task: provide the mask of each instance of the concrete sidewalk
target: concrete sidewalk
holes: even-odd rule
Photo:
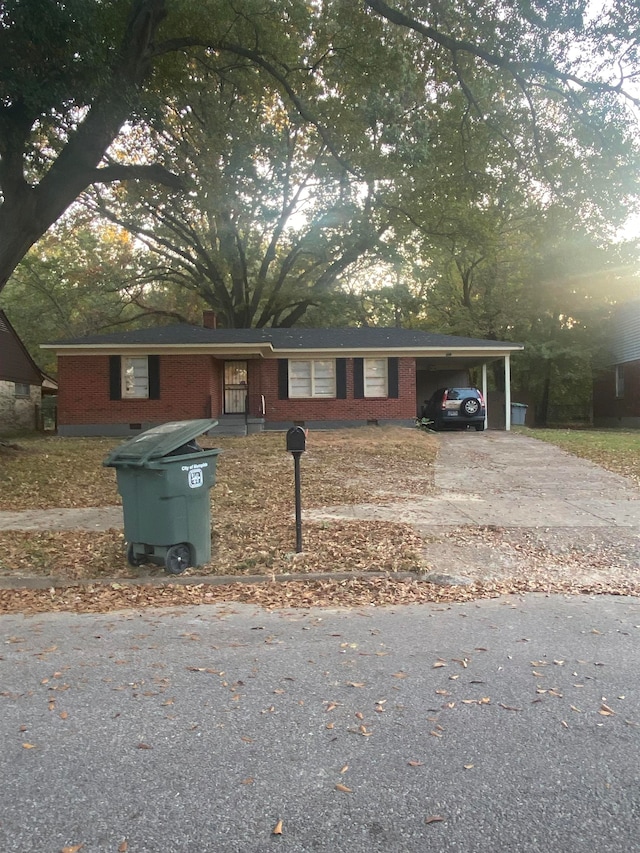
[[[107,530],[111,528],[122,528],[123,524],[122,508],[118,505],[109,507],[73,508],[59,508],[44,510],[10,511],[0,511],[0,530],[21,530],[25,531],[40,530]]]

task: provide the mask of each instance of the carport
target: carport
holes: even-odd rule
[[[417,408],[436,390],[443,387],[469,384],[469,371],[480,369],[481,373],[480,389],[486,402],[487,414],[485,421],[485,428],[491,419],[492,427],[511,431],[511,354],[525,349],[522,344],[493,344],[489,341],[482,341],[479,346],[471,347],[458,346],[448,349],[434,350],[427,355],[416,357],[416,380]],[[498,417],[491,410],[491,398],[488,388],[488,365],[494,366],[498,362],[502,363],[501,377],[504,383],[504,412]]]

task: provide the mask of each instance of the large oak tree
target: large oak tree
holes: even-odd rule
[[[354,98],[371,101],[380,111],[371,124],[384,130],[384,109],[370,85],[374,64],[389,68],[397,104],[416,109],[410,85],[406,91],[394,74],[408,64],[423,75],[422,94],[442,108],[457,91],[465,98],[466,110],[458,132],[472,137],[479,124],[490,129],[492,137],[542,192],[560,193],[576,163],[593,172],[601,159],[611,167],[600,171],[603,187],[622,188],[621,173],[636,179],[633,140],[623,98],[629,82],[627,69],[637,67],[638,49],[634,3],[618,0],[601,18],[588,20],[585,0],[449,3],[405,2],[392,6],[377,0],[328,0],[315,4],[292,0],[276,4],[262,0],[243,0],[195,3],[183,0],[4,0],[0,12],[0,289],[26,252],[89,186],[136,178],[181,187],[183,178],[144,156],[126,161],[117,156],[117,141],[133,127],[151,127],[162,113],[167,98],[172,98],[205,62],[221,77],[238,64],[254,69],[294,115],[315,127],[327,150],[346,171],[378,178],[379,157],[371,164],[360,156],[359,125],[350,123]],[[414,161],[411,132],[394,147],[405,146],[408,165]],[[402,177],[415,182],[427,175],[428,161],[420,172],[408,168]],[[587,191],[580,202],[587,212],[591,200]],[[637,188],[631,181],[623,191],[630,196]]]

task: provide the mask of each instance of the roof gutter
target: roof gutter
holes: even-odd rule
[[[274,349],[271,343],[249,344],[123,344],[118,345],[94,344],[53,344],[41,344],[42,349],[54,349],[59,355],[85,355],[89,354],[102,355],[138,353],[153,354],[201,354],[237,357],[278,357],[291,359],[309,357],[321,358],[352,357],[391,357],[395,356],[416,357],[447,358],[455,356],[464,356],[478,358],[498,358],[524,349],[523,345],[514,345],[490,347],[422,347],[314,348],[304,348]]]

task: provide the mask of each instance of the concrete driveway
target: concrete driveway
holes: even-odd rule
[[[473,432],[438,433],[440,447],[435,472],[435,492],[394,503],[334,507],[307,514],[311,518],[349,518],[399,520],[412,524],[425,538],[424,558],[431,570],[462,574],[481,580],[511,576],[547,575],[552,580],[563,578],[579,583],[612,583],[625,579],[640,580],[640,489],[632,481],[546,443],[519,434],[493,431],[480,434]]]

